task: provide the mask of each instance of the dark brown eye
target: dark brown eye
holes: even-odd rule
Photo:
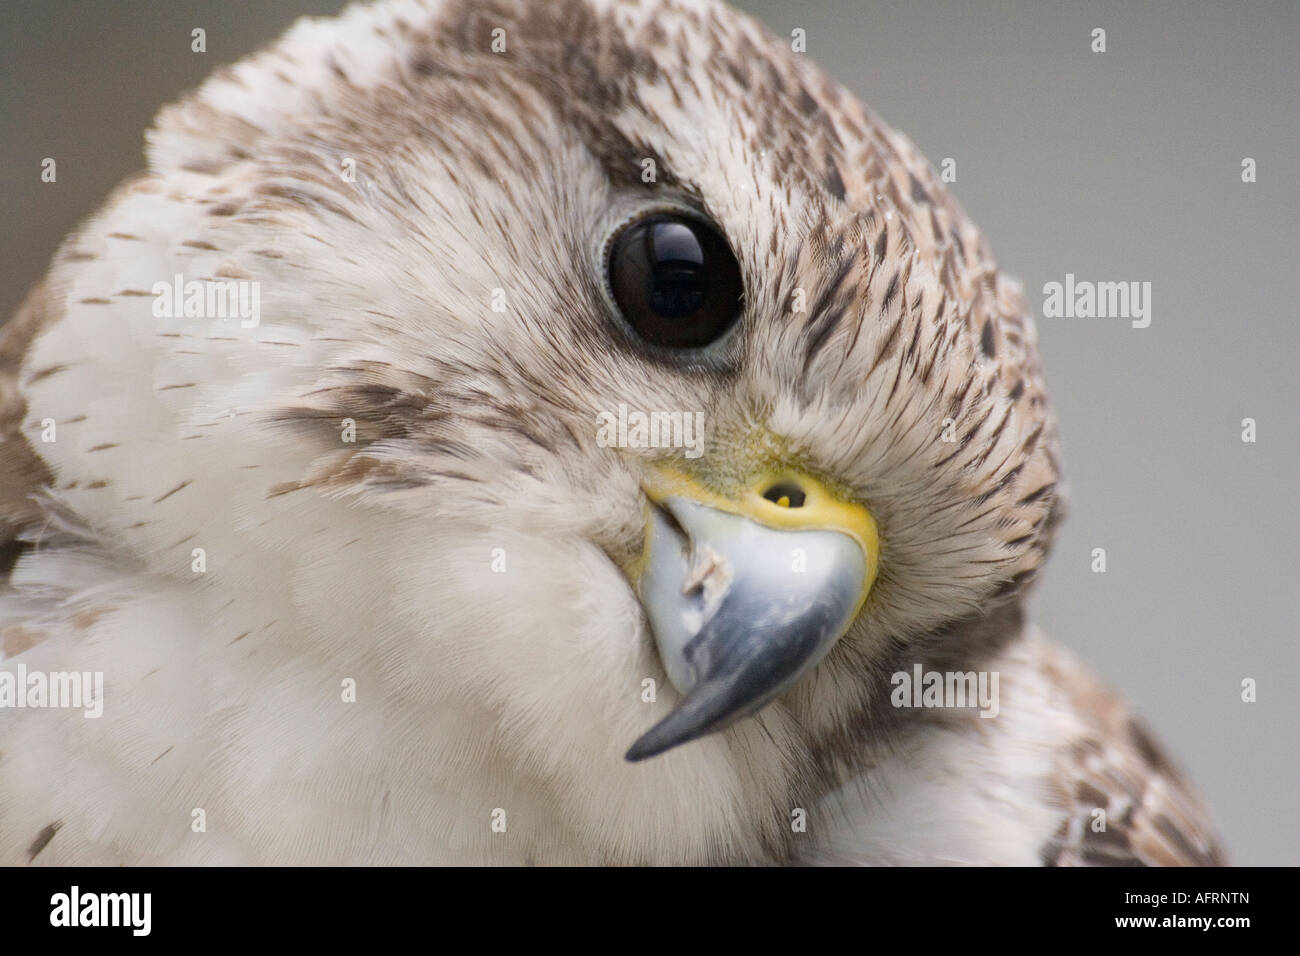
[[[724,239],[711,226],[686,216],[656,213],[630,223],[613,239],[608,262],[608,281],[613,298],[627,323],[644,339],[653,344],[671,348],[699,348],[716,341],[733,325],[740,313],[743,286],[739,266]]]

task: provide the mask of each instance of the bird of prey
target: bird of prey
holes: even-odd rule
[[[1062,511],[1057,438],[1024,297],[919,152],[783,39],[712,0],[390,0],[295,25],[281,40],[163,110],[147,137],[147,166],[65,243],[0,340],[0,520],[8,581],[0,597],[0,859],[6,863],[887,864],[1212,864],[1222,857],[1198,800],[1121,703],[1023,619],[1022,605]]]

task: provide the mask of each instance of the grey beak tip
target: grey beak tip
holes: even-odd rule
[[[655,756],[663,750],[657,749],[644,742],[644,736],[635,742],[627,751],[624,758],[628,763],[635,763],[649,758]]]
[[[624,760],[634,763],[657,756],[691,739],[696,735],[684,733],[672,726],[680,722],[675,711],[640,736],[626,752]]]

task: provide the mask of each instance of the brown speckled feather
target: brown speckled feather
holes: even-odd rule
[[[1058,775],[1051,781],[1057,798],[1071,811],[1041,853],[1046,866],[1216,866],[1226,862],[1198,797],[1121,699],[1101,686],[1078,662],[1061,650],[1050,651],[1041,671],[1068,708],[1086,725],[1087,731],[1061,748],[1057,761]]]
[[[26,406],[18,378],[22,359],[33,337],[50,318],[45,295],[46,288],[43,282],[31,291],[12,319],[0,327],[0,576],[7,575],[23,547],[16,537],[23,528],[39,520],[42,514],[32,497],[49,479],[48,469],[33,450],[22,430]]]

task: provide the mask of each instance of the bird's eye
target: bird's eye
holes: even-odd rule
[[[700,348],[717,340],[734,324],[740,313],[743,286],[739,266],[726,241],[708,224],[683,215],[663,213],[646,216],[628,224],[612,239],[607,264],[609,288],[624,319],[640,337],[655,345],[671,348]]]

